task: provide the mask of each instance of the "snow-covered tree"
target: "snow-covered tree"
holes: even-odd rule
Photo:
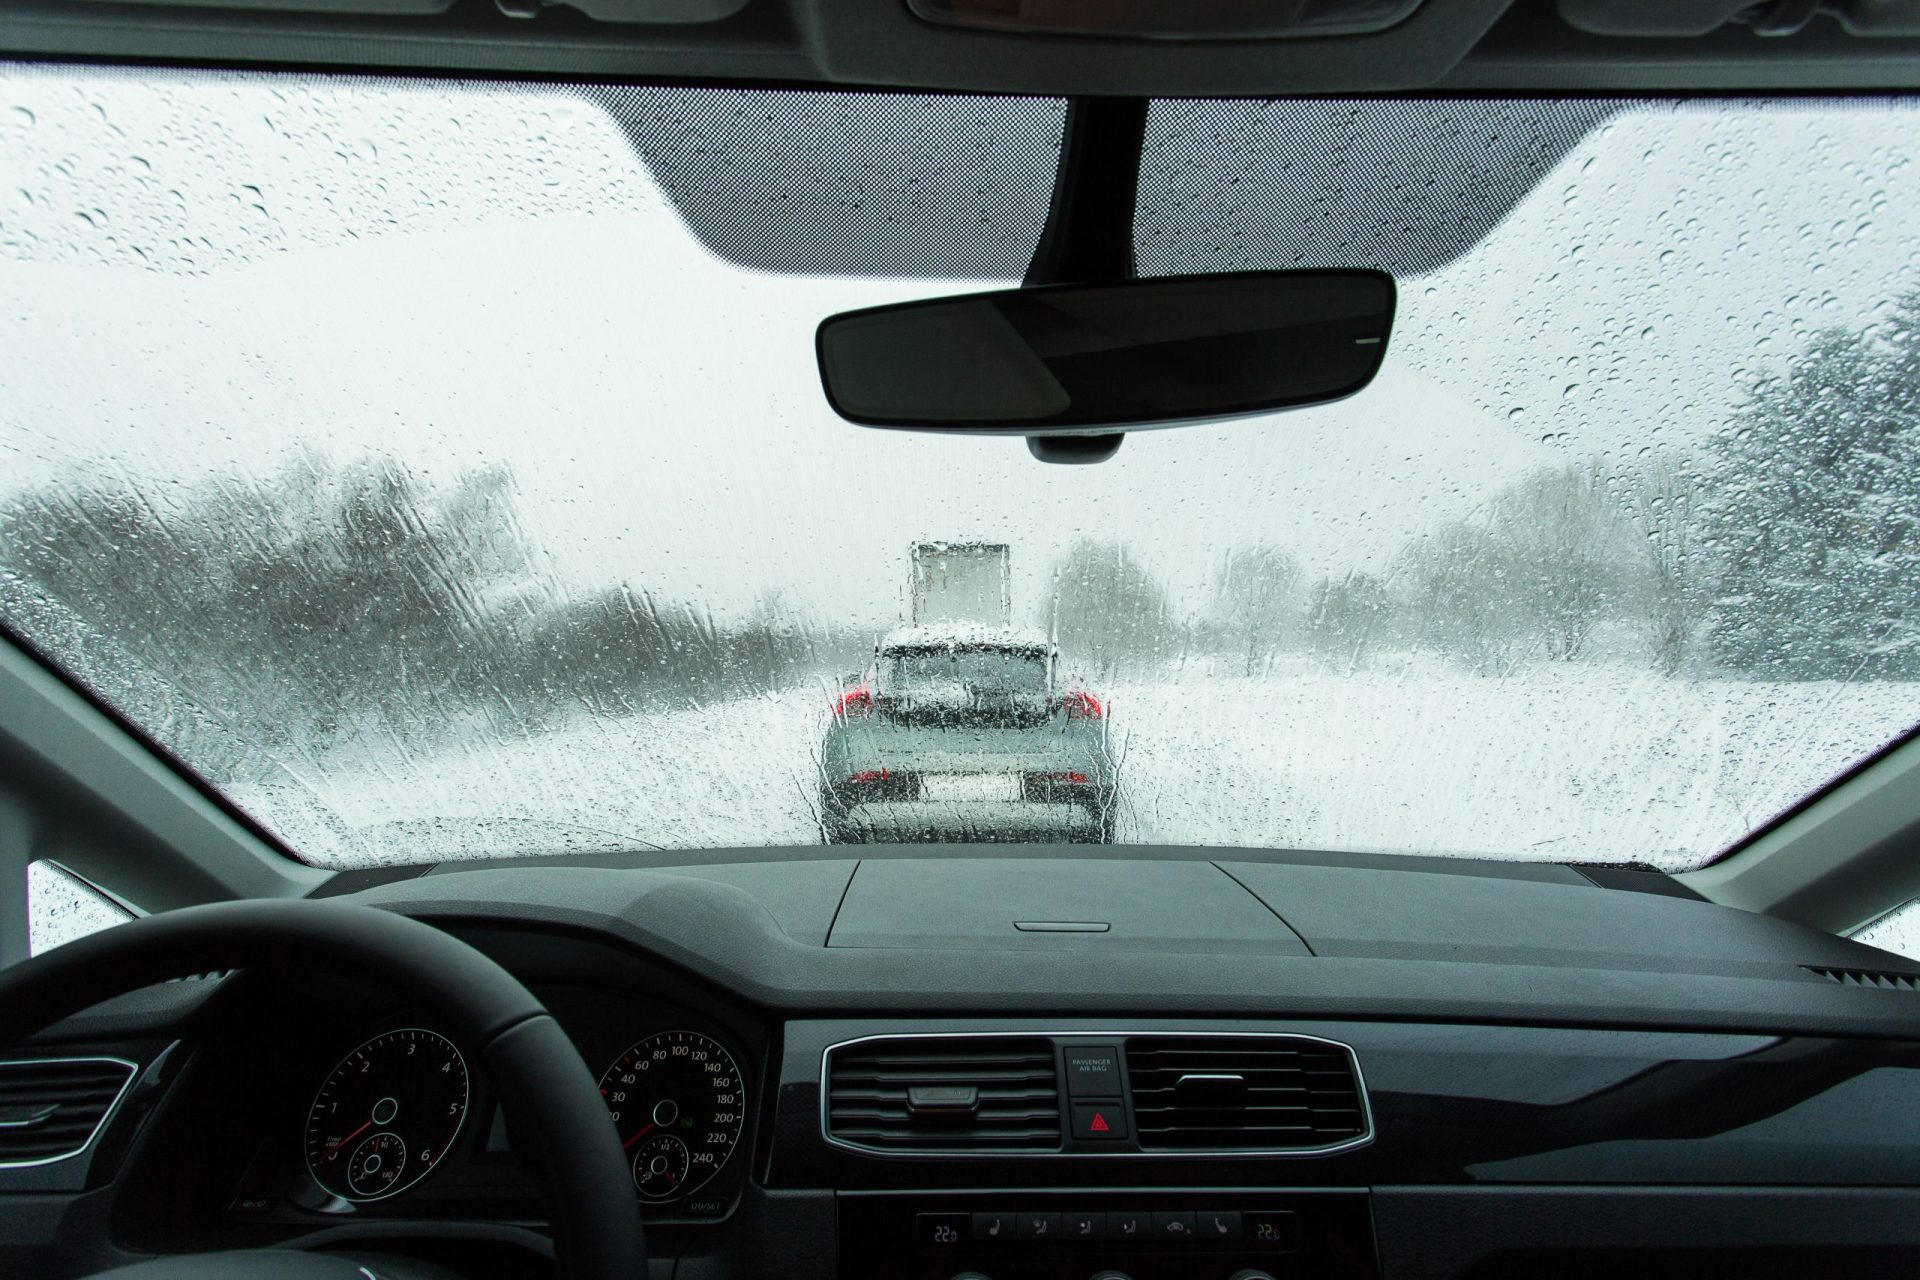
[[[1862,331],[1828,330],[1818,335],[1787,369],[1758,379],[1745,402],[1713,441],[1710,453],[1712,486],[1701,513],[1722,570],[1709,634],[1720,660],[1753,673],[1792,678],[1920,677],[1920,398],[1920,293],[1912,293],[1893,308],[1887,320]]]

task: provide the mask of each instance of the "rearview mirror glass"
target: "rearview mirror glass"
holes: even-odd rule
[[[1366,387],[1382,364],[1395,308],[1395,284],[1385,273],[1357,270],[1243,273],[1148,279],[1115,284],[1046,286],[913,302],[844,313],[822,322],[815,338],[823,383],[832,408],[852,422],[882,427],[1041,435],[1169,425],[1267,412],[1339,399]]]

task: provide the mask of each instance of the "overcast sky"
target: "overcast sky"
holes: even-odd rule
[[[1597,455],[1621,462],[1650,447],[1693,448],[1722,423],[1747,371],[1788,357],[1822,324],[1862,325],[1920,277],[1920,122],[1911,106],[1700,106],[1629,113],[1580,144],[1480,248],[1431,277],[1403,280],[1400,325],[1383,375],[1346,403],[1255,422],[1130,436],[1115,462],[1083,469],[1036,464],[1018,441],[949,440],[852,428],[826,409],[812,364],[812,327],[833,310],[943,292],[942,282],[775,277],[715,261],[686,233],[615,126],[589,104],[546,90],[15,70],[0,72],[0,487],[118,472],[164,500],[170,484],[227,471],[267,471],[294,448],[387,455],[432,478],[497,458],[513,466],[527,523],[566,584],[626,583],[733,611],[770,589],[819,614],[884,624],[898,606],[906,546],[917,538],[982,537],[1012,541],[1022,608],[1039,600],[1046,570],[1077,536],[1125,540],[1194,608],[1222,548],[1266,542],[1288,547],[1316,573],[1381,568],[1409,538],[1473,508],[1526,469]]]

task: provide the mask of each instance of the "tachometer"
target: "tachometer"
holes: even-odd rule
[[[601,1076],[600,1087],[630,1160],[636,1189],[645,1201],[663,1201],[689,1194],[716,1176],[733,1153],[744,1127],[745,1085],[731,1056],[718,1042],[694,1032],[674,1031],[647,1037],[631,1047]]]
[[[324,1189],[344,1199],[363,1202],[385,1198],[410,1188],[441,1162],[461,1130],[470,1097],[465,1061],[451,1042],[436,1033],[420,1029],[400,1029],[375,1037],[348,1054],[330,1073],[309,1110],[305,1138],[306,1158],[311,1174]]]

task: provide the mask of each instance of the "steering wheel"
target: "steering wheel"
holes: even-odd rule
[[[446,1032],[475,1055],[497,1090],[520,1154],[544,1197],[562,1280],[633,1280],[648,1274],[640,1214],[618,1138],[595,1081],[573,1044],[536,998],[493,960],[434,927],[387,911],[336,902],[261,900],[200,905],[142,918],[74,941],[0,972],[0,1046],[10,1045],[66,1016],[125,992],[172,978],[227,969],[322,966],[403,992],[444,1020]],[[371,1263],[343,1256],[272,1249],[169,1256],[100,1273],[121,1280],[182,1280],[275,1274],[326,1280],[447,1274],[399,1259]]]

